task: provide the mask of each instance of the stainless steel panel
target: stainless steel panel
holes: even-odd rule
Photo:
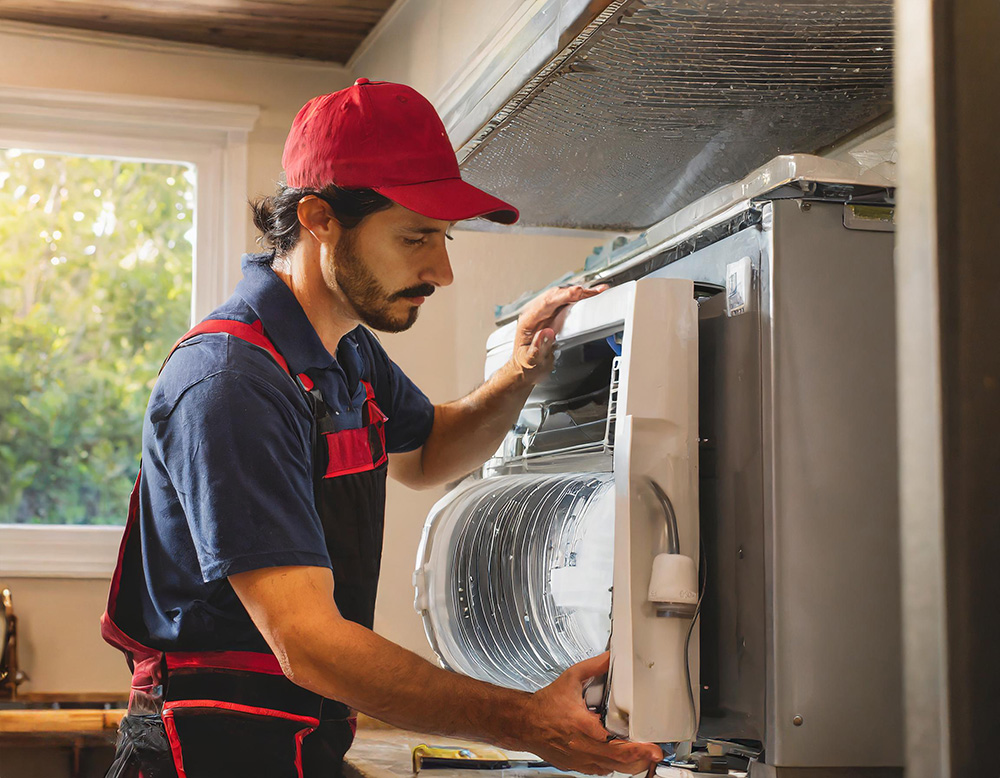
[[[765,607],[765,565],[761,423],[760,263],[767,243],[760,226],[752,226],[653,272],[652,277],[682,277],[723,288],[726,284],[727,266],[745,256],[752,258],[755,286],[745,314],[727,317],[724,292],[701,302],[699,313],[699,477],[701,528],[705,544],[707,579],[701,629],[702,709],[699,733],[703,737],[764,739],[767,641]]]
[[[770,634],[767,763],[777,766],[898,766],[903,764],[895,367],[895,325],[891,234],[845,230],[841,205],[782,200],[773,204],[773,254],[763,269],[764,308],[763,327],[764,375],[765,505],[772,512],[766,531],[771,554]]]
[[[891,111],[892,55],[892,1],[886,0],[621,0],[609,4],[609,13],[552,57],[557,64],[520,90],[460,152],[465,178],[517,204],[525,225],[635,230],[651,225],[717,187],[740,178],[778,154],[814,151]]]
[[[703,737],[742,738],[764,741],[766,632],[764,574],[763,468],[761,454],[760,310],[757,295],[752,296],[744,313],[728,317],[724,292],[701,303],[699,331],[700,358],[699,363],[700,395],[699,405],[701,525],[706,557],[706,585],[703,605],[701,690],[702,714],[699,733]],[[753,257],[753,267],[759,270],[759,255]]]

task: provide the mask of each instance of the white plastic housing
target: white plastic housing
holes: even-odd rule
[[[695,735],[698,699],[699,657],[698,626],[694,630],[684,655],[689,619],[659,618],[648,594],[654,558],[669,549],[664,514],[647,483],[654,480],[670,499],[676,516],[681,555],[697,560],[699,547],[697,443],[698,389],[697,377],[698,343],[697,311],[692,282],[673,279],[644,279],[637,282],[622,346],[619,410],[614,457],[616,500],[611,689],[607,717],[608,729],[635,740],[662,742],[691,740]]]
[[[696,606],[698,598],[698,576],[696,564],[692,558],[679,554],[661,553],[654,557],[647,597],[654,606],[660,608],[671,605],[685,606],[691,608]]]
[[[697,597],[698,520],[697,425],[697,309],[691,280],[650,278],[623,284],[569,308],[557,340],[565,347],[621,334],[613,451],[613,473],[582,473],[558,456],[533,459],[525,465],[526,471],[466,482],[435,505],[424,529],[415,572],[416,602],[433,648],[448,667],[508,686],[534,688],[545,679],[539,667],[552,678],[586,647],[592,655],[603,649],[599,615],[606,604],[607,559],[585,549],[613,549],[612,656],[607,718],[608,728],[631,739],[658,742],[684,741],[694,738],[699,671],[698,629],[694,628],[685,654],[690,619],[659,617],[649,595],[654,559],[668,549],[665,516],[648,482],[653,479],[669,498],[676,515],[681,555],[688,560],[657,563],[667,567],[688,565],[686,570],[668,571],[664,589]],[[602,480],[600,489],[568,498],[558,521],[548,521],[552,510],[539,507],[538,494],[550,477],[567,479],[559,488],[580,489],[588,477]],[[469,582],[504,614],[502,619],[486,619],[489,609],[482,610],[480,626],[469,632],[460,587]],[[511,356],[515,324],[498,329],[489,339],[485,373],[488,377]],[[553,556],[529,549],[528,537],[559,550],[579,544],[573,562],[562,550]],[[470,545],[460,537],[480,526],[493,532],[493,541]],[[511,576],[534,575],[532,590],[503,575],[509,566]],[[512,616],[522,611],[532,629],[514,628]],[[479,547],[479,574],[468,553]],[[507,542],[516,535],[526,538],[520,545]],[[466,558],[455,567],[458,554]]]

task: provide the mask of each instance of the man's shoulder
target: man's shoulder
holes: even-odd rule
[[[305,406],[300,390],[292,378],[267,350],[240,337],[224,332],[204,332],[193,336],[181,343],[170,355],[157,380],[150,399],[150,413],[154,416],[170,412],[195,386],[212,385],[217,393],[224,393],[226,401],[237,401],[242,397],[264,393],[282,404],[288,404],[301,411]]]

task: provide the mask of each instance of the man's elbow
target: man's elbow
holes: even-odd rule
[[[320,681],[321,675],[312,663],[308,662],[305,658],[286,653],[278,658],[283,673],[288,680],[298,686],[314,692],[322,694],[323,685]]]
[[[388,473],[395,480],[408,488],[419,491],[433,488],[437,483],[428,472],[425,466],[422,448],[411,452],[390,455]]]
[[[398,481],[408,488],[417,491],[426,491],[447,481],[443,480],[440,481],[432,478],[423,473],[405,478],[397,478]]]
[[[299,639],[301,636],[284,639],[280,636],[274,636],[268,641],[284,676],[296,685],[327,697],[335,697],[337,690],[330,688],[338,674],[329,665],[330,656],[334,651],[317,650],[312,641]]]

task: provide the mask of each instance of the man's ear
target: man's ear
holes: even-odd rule
[[[314,195],[307,195],[298,202],[297,209],[297,215],[301,227],[313,236],[320,243],[336,243],[340,238],[343,228],[335,217],[329,204],[321,198]]]

